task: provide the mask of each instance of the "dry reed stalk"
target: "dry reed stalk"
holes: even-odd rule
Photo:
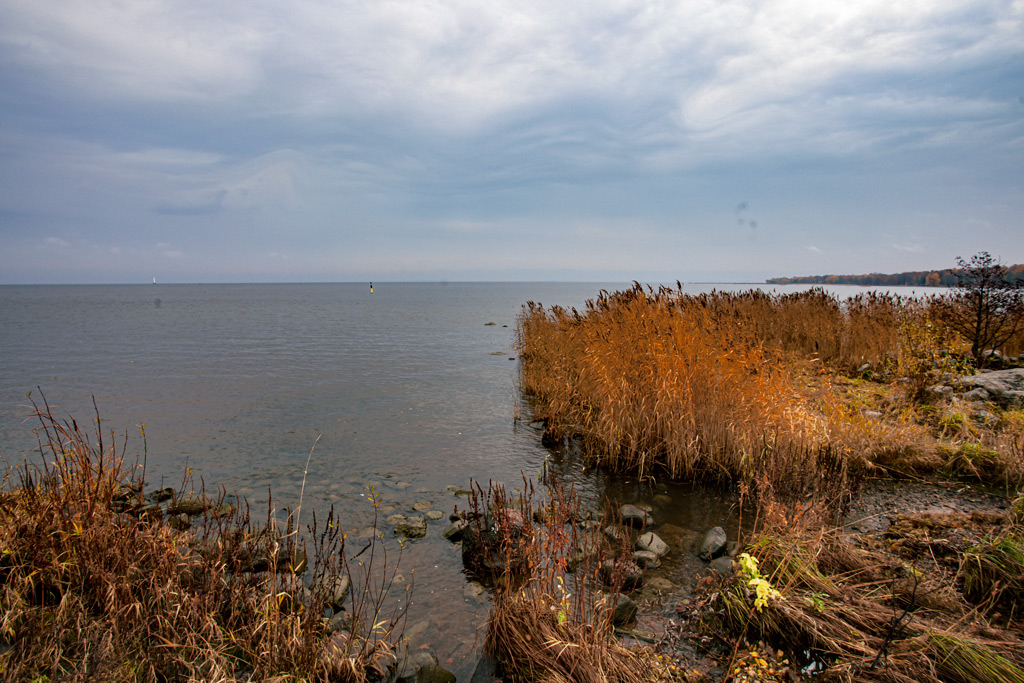
[[[302,581],[284,559],[296,557],[298,534],[279,535],[270,521],[263,528],[250,523],[247,509],[200,517],[188,532],[174,530],[142,505],[143,469],[125,467],[124,452],[104,438],[97,414],[95,434],[87,434],[73,421],[58,421],[47,408],[37,410],[41,448],[45,456],[41,470],[27,464],[5,475],[0,501],[0,634],[6,649],[0,661],[3,680],[94,680],[115,681],[285,679],[360,681],[390,656],[390,636],[359,627],[365,614],[352,613],[346,639],[333,638],[322,618],[330,597],[326,588],[315,588],[304,603],[297,598]],[[343,538],[333,513],[318,533],[315,518],[310,528],[314,578],[331,579],[348,571]],[[262,558],[263,573],[253,571],[253,557]]]
[[[581,502],[574,489],[562,487],[549,476],[546,501],[534,512],[534,488],[527,483],[522,498],[511,500],[501,486],[492,484],[486,492],[478,486],[471,513],[479,524],[498,529],[497,553],[504,558],[495,564],[504,570],[494,582],[493,605],[489,614],[484,649],[497,659],[507,679],[528,682],[605,682],[637,683],[652,680],[655,663],[645,652],[626,648],[615,638],[610,600],[619,593],[617,586],[604,586],[600,571],[603,560],[617,550],[610,547],[599,528],[578,526],[583,516]],[[516,519],[514,528],[500,521]]]

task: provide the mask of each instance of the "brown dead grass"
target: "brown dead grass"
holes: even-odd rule
[[[60,421],[44,409],[38,412],[45,463],[40,469],[29,465],[6,473],[0,496],[0,670],[1,680],[204,681],[266,680],[363,681],[390,663],[395,623],[380,612],[384,595],[357,595],[343,629],[332,633],[323,618],[328,613],[334,579],[349,576],[343,537],[332,515],[318,533],[315,520],[310,530],[310,587],[302,581],[305,548],[292,528],[250,524],[247,510],[211,506],[218,513],[200,517],[189,531],[178,531],[165,524],[161,512],[146,508],[141,494],[143,469],[126,466],[124,452],[104,436],[97,416],[95,433],[86,433],[73,421]]]
[[[765,513],[765,522],[773,531],[762,530],[747,551],[758,560],[758,572],[779,593],[758,610],[749,573],[739,568],[718,593],[728,631],[763,640],[789,652],[800,653],[828,668],[817,679],[824,681],[876,681],[914,683],[1009,681],[1024,681],[1024,644],[1021,640],[1019,617],[993,613],[994,603],[957,589],[978,552],[991,557],[991,546],[983,542],[967,553],[965,562],[933,557],[923,545],[908,555],[909,545],[901,545],[902,556],[884,548],[871,548],[820,524],[811,508],[795,513],[778,508]],[[918,519],[891,533],[902,538],[908,529],[959,528],[972,523],[966,514],[943,519]],[[1007,571],[986,566],[1003,580],[1021,574],[1019,564]],[[1019,534],[1020,527],[1005,526],[1003,534]]]

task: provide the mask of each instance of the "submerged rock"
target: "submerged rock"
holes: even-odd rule
[[[639,506],[630,504],[621,506],[620,513],[623,525],[639,529],[644,529],[649,526],[654,526],[654,521],[649,509],[645,509]]]
[[[190,516],[200,515],[208,509],[213,506],[213,502],[209,499],[203,496],[184,496],[171,503],[168,507],[168,513],[173,514],[184,514]]]
[[[407,657],[398,668],[395,679],[395,683],[455,683],[456,678],[453,674],[439,665],[436,655],[427,650],[421,650]]]
[[[427,527],[426,519],[422,517],[408,517],[396,525],[395,530],[396,535],[403,536],[410,539],[426,537]]]

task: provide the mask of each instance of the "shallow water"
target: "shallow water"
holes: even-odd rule
[[[606,501],[654,503],[658,516],[695,533],[714,525],[736,526],[730,497],[657,482],[636,482],[585,469],[579,457],[543,448],[538,427],[513,419],[528,412],[514,389],[517,369],[513,347],[516,318],[526,300],[579,308],[602,289],[623,289],[627,284],[525,283],[377,284],[373,294],[364,284],[0,286],[0,457],[7,463],[38,460],[28,395],[40,400],[40,386],[55,413],[89,421],[94,397],[105,427],[130,436],[129,453],[144,451],[137,427],[144,425],[146,476],[151,486],[178,485],[187,469],[198,483],[244,494],[258,519],[267,506],[271,489],[276,510],[297,505],[302,490],[303,511],[337,509],[346,528],[358,536],[374,520],[366,486],[373,484],[388,512],[411,513],[413,503],[427,503],[446,514],[465,502],[445,489],[494,480],[515,488],[535,478],[548,455],[551,471],[574,483],[588,505],[602,509]],[[456,548],[438,537],[446,521],[432,522],[428,538],[408,544],[398,572],[415,585],[406,628],[419,643],[432,645],[445,665],[464,679],[476,662],[476,636],[487,608],[463,596],[464,578]],[[665,566],[666,576],[692,570],[687,560]],[[843,295],[863,289],[833,288]]]

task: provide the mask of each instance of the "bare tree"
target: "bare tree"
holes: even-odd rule
[[[1008,276],[1008,269],[996,260],[987,252],[983,251],[971,257],[970,261],[956,257],[958,283],[955,293],[948,297],[942,309],[946,323],[971,344],[971,352],[979,367],[984,366],[990,359],[988,351],[998,349],[1024,326],[1024,281]]]

